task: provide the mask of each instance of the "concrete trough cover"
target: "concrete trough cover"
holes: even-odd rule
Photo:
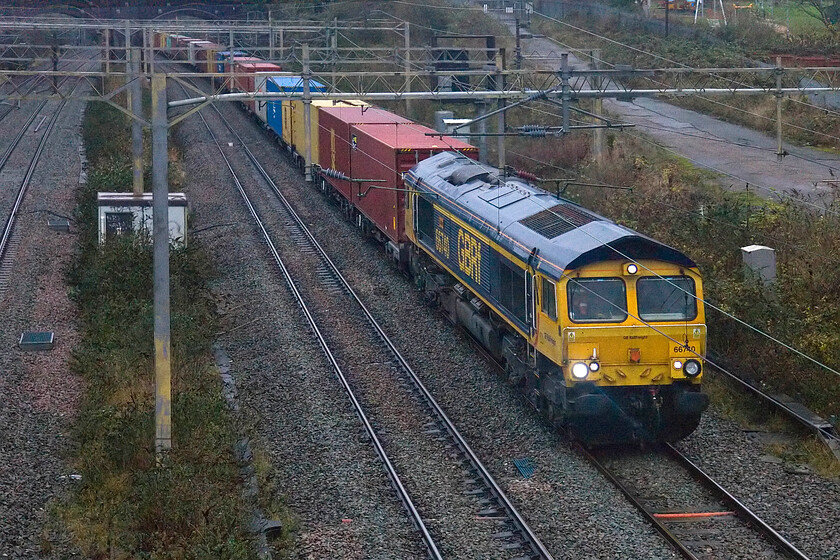
[[[48,228],[53,231],[69,233],[70,229],[70,224],[69,219],[60,217],[48,217]]]
[[[514,459],[513,463],[519,471],[522,476],[527,479],[533,477],[535,470],[535,466],[533,462],[530,458],[522,458],[520,459]]]
[[[22,333],[19,342],[20,349],[24,351],[30,351],[51,350],[54,345],[54,332],[50,331],[38,332],[29,331]]]
[[[780,402],[797,414],[808,421],[813,426],[820,429],[832,429],[833,425],[832,424],[789,396],[785,394],[774,394],[770,397]]]

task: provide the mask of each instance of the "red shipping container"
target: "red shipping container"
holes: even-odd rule
[[[234,86],[233,90],[239,92],[255,92],[255,83],[254,74],[259,72],[274,73],[282,73],[281,68],[275,64],[263,62],[246,62],[238,63],[234,62],[234,69]],[[255,110],[255,104],[253,100],[245,100],[244,102],[252,114]]]
[[[219,45],[211,42],[206,43],[208,44],[201,44],[200,48],[196,48],[196,57],[197,65],[206,68],[207,59],[209,54],[210,59],[215,61],[215,52],[224,48]],[[200,64],[201,61],[205,64]]]
[[[323,167],[339,171],[350,177],[350,154],[351,148],[350,129],[353,124],[381,124],[412,123],[410,120],[385,110],[368,106],[359,107],[320,107],[318,116],[319,124],[319,150],[317,162]],[[327,177],[322,178],[330,184],[340,192],[346,199],[350,199],[350,183],[345,180]]]
[[[237,63],[258,62],[263,60],[257,57],[245,56],[233,57],[234,68]],[[217,62],[216,66],[217,68],[217,73],[221,68],[225,74],[229,73],[231,64],[228,58],[223,62]],[[226,92],[232,90],[227,82],[228,76],[220,76],[215,79],[217,85],[223,83],[223,88]]]
[[[392,241],[399,246],[408,241],[405,232],[405,195],[402,174],[419,162],[433,155],[446,151],[458,151],[473,159],[479,158],[477,148],[460,140],[447,136],[426,136],[427,133],[437,133],[432,129],[421,125],[400,123],[392,125],[363,124],[350,126],[351,150],[351,178],[356,179],[377,179],[383,182],[369,183],[352,182],[351,187],[351,202]]]

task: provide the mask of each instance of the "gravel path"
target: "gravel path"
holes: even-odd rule
[[[214,286],[224,318],[225,332],[219,335],[219,342],[231,358],[242,409],[254,420],[258,447],[266,450],[276,475],[277,496],[298,519],[292,550],[284,552],[288,558],[422,558],[418,535],[411,526],[384,475],[379,462],[332,371],[317,346],[283,279],[271,262],[217,153],[198,117],[192,117],[177,128],[176,135],[184,150],[184,162],[188,180],[186,188],[198,229],[208,228],[198,235],[214,256],[221,275]],[[182,95],[176,87],[169,95]]]
[[[71,374],[68,366],[69,354],[76,341],[75,308],[67,297],[63,274],[75,248],[75,235],[48,231],[46,209],[67,216],[72,215],[79,175],[79,126],[84,104],[72,101],[64,108],[38,166],[20,214],[17,227],[20,242],[9,268],[11,274],[8,289],[0,297],[0,315],[4,320],[0,341],[4,350],[0,355],[0,425],[3,429],[0,439],[0,558],[70,558],[79,556],[66,535],[51,522],[48,512],[50,502],[61,495],[72,482],[68,475],[73,474],[63,460],[69,450],[66,434],[75,413],[83,387],[80,379]],[[42,353],[22,353],[17,348],[18,337],[23,330],[51,330],[55,332],[55,349]],[[3,192],[12,184],[19,185],[32,150],[14,154],[3,174]],[[0,121],[3,130],[17,122],[17,116]],[[56,107],[56,102],[47,104],[47,113]]]

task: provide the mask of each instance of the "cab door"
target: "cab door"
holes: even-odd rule
[[[529,327],[529,334],[532,339],[533,340],[537,331],[537,316],[535,312],[536,300],[536,288],[533,274],[529,269],[526,272],[525,294],[526,300],[526,322]]]
[[[536,324],[537,330],[536,335],[536,346],[539,351],[557,364],[561,363],[562,357],[561,341],[558,329],[558,314],[559,310],[557,292],[557,284],[544,276],[536,276],[535,281],[539,297],[536,306]]]

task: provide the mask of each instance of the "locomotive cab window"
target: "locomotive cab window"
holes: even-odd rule
[[[548,316],[551,320],[556,321],[557,319],[556,292],[556,287],[554,283],[542,277],[542,285],[541,308],[542,312]]]
[[[580,278],[570,280],[567,285],[569,316],[573,322],[623,322],[627,317],[626,289],[623,280],[619,278]]]
[[[695,296],[695,288],[693,279],[685,276],[678,276],[674,277],[648,277],[640,278],[637,282],[637,294],[639,315],[642,320],[651,321],[684,321],[694,319],[697,315],[697,306]]]

